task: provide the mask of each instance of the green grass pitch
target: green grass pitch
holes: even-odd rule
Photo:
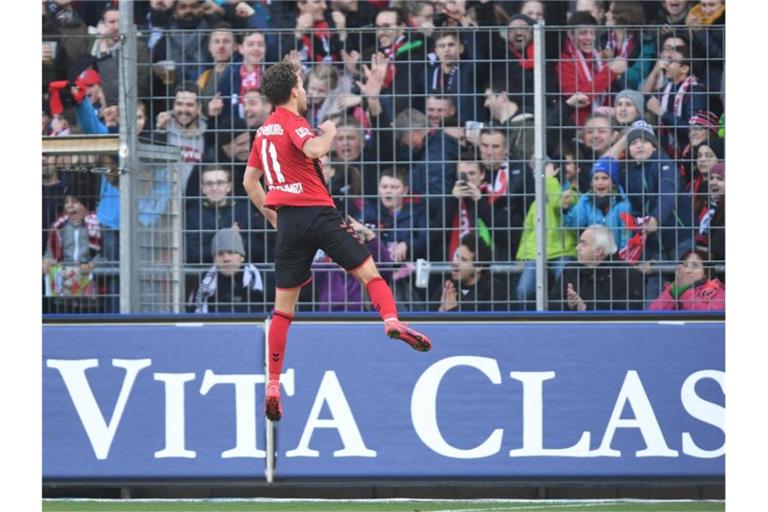
[[[266,512],[461,512],[509,512],[522,511],[545,512],[719,512],[726,510],[723,501],[659,501],[637,500],[446,500],[301,500],[275,499],[255,499],[165,500],[114,500],[48,499],[43,501],[43,511],[109,512],[113,511],[136,512],[227,512],[231,511]]]

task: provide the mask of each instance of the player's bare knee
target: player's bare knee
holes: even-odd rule
[[[378,270],[372,258],[369,258],[362,266],[358,268],[351,272],[354,277],[358,279],[361,283],[365,285],[371,280],[375,278],[380,277]]]

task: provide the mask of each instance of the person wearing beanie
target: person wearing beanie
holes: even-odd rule
[[[211,243],[211,251],[214,264],[203,276],[194,294],[194,312],[199,313],[228,312],[230,313],[264,311],[266,306],[264,294],[264,282],[258,269],[251,264],[245,262],[245,248],[238,228],[225,228],[216,232]]]
[[[721,263],[725,260],[725,167],[724,161],[719,161],[709,170],[708,191],[708,201],[704,204],[700,204],[695,211],[697,230],[695,236],[696,247],[707,252],[711,260]]]
[[[631,215],[631,205],[620,185],[620,165],[618,160],[609,156],[604,156],[596,161],[591,170],[591,176],[592,188],[590,192],[583,194],[576,200],[571,191],[565,191],[562,198],[563,220],[563,225],[570,228],[582,229],[595,224],[603,225],[611,229],[614,240],[619,250],[625,247],[630,235],[626,225],[625,216]]]
[[[570,30],[557,66],[558,81],[561,93],[567,98],[566,102],[574,108],[573,122],[579,127],[584,125],[589,114],[595,107],[610,106],[609,93],[614,83],[618,81],[627,69],[627,58],[618,57],[606,62],[601,59],[595,44],[597,20],[587,11],[575,11],[569,19]]]
[[[689,142],[679,155],[678,161],[689,189],[697,174],[696,167],[697,152],[695,148],[704,143],[716,139],[722,140],[718,134],[719,122],[717,115],[710,111],[700,111],[689,118],[689,125],[688,134]],[[721,152],[717,152],[719,157],[723,156]]]
[[[622,126],[628,126],[638,120],[644,120],[645,111],[643,95],[639,92],[631,89],[625,89],[617,93],[614,102],[614,108],[615,112],[614,116],[618,124]]]
[[[642,260],[649,262],[654,260],[660,262],[679,261],[680,254],[692,247],[693,224],[691,195],[685,189],[683,180],[675,164],[659,146],[658,141],[651,126],[643,121],[636,121],[627,134],[627,145],[629,156],[622,186],[632,206],[633,213],[641,219],[643,232],[647,236]],[[662,284],[662,277],[660,273],[649,272],[646,276],[646,299],[651,300],[659,295]]]

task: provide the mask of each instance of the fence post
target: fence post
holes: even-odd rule
[[[137,95],[137,37],[136,28],[133,22],[133,2],[119,2],[121,45],[119,52],[119,105],[120,141],[119,145],[120,183],[120,313],[128,313],[138,311],[138,255],[136,246],[133,242],[135,237],[137,218],[137,177],[138,163],[136,121]]]
[[[536,246],[537,250],[536,259],[536,311],[542,311],[546,309],[548,286],[546,235],[546,204],[544,162],[546,155],[546,114],[545,93],[546,89],[545,76],[545,25],[542,19],[533,27],[534,45],[534,118],[535,136],[534,159],[535,197],[536,208],[535,212]]]

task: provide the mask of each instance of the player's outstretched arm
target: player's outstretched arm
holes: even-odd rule
[[[243,184],[249,198],[256,207],[275,229],[277,226],[277,216],[275,211],[269,208],[264,208],[264,203],[266,198],[266,194],[260,181],[261,176],[263,172],[261,169],[255,167],[247,166],[245,171]]]

